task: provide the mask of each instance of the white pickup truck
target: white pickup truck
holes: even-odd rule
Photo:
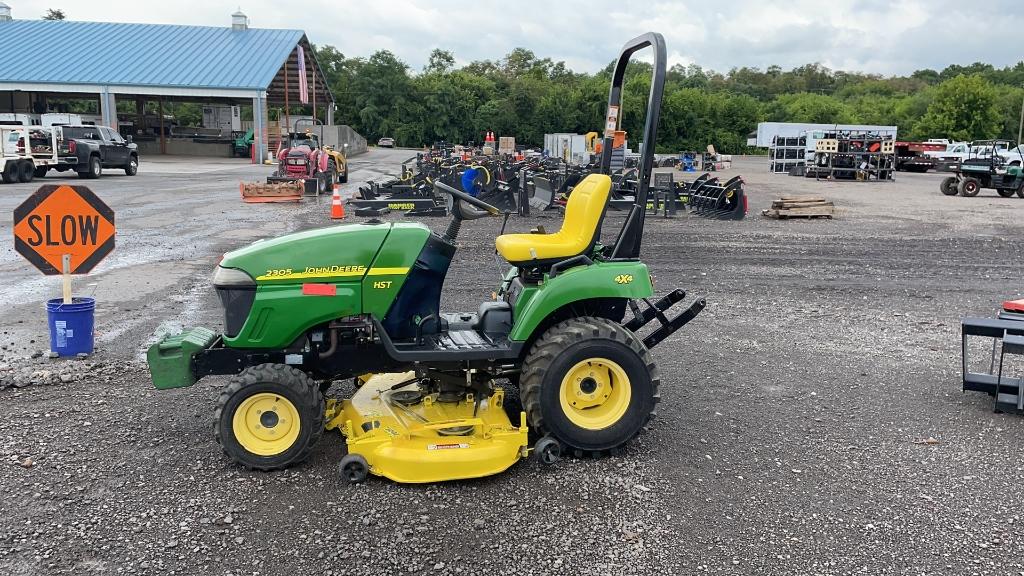
[[[959,163],[969,158],[986,158],[991,156],[994,148],[996,154],[1000,156],[1008,166],[1022,165],[1024,146],[1012,147],[1012,143],[1005,141],[989,141],[979,141],[972,143],[961,142],[957,143],[948,143],[945,151],[931,152],[925,152],[926,155],[936,159],[941,164]]]

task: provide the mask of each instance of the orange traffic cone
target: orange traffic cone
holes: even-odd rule
[[[333,190],[331,212],[331,219],[345,219],[345,214],[344,207],[341,201],[340,193],[338,184],[334,184]]]

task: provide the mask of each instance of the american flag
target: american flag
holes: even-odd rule
[[[299,91],[299,95],[301,103],[305,104],[309,103],[309,95],[308,84],[306,74],[306,63],[304,54],[304,50],[302,46],[297,46],[298,54]]]

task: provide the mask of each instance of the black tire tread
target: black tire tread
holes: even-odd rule
[[[955,177],[945,177],[940,184],[940,192],[945,195],[950,196],[954,196],[958,194],[956,179]]]
[[[268,471],[282,469],[306,460],[323,433],[325,421],[325,403],[324,398],[315,382],[305,373],[291,366],[280,364],[266,363],[246,368],[227,386],[221,392],[217,401],[213,421],[213,427],[216,440],[221,446],[225,454],[235,460],[227,449],[222,439],[219,425],[223,411],[230,398],[247,386],[263,382],[274,382],[291,389],[297,393],[298,397],[307,401],[313,415],[312,431],[308,441],[301,451],[287,462],[280,465],[255,466],[238,463],[251,470]]]
[[[636,335],[618,323],[599,317],[577,317],[552,326],[534,343],[524,361],[520,378],[520,394],[529,425],[541,436],[549,433],[544,424],[540,403],[543,378],[549,366],[558,354],[573,344],[588,339],[607,339],[625,344],[637,354],[651,375],[651,388],[655,407],[646,417],[634,437],[647,427],[656,416],[656,407],[660,399],[660,375],[649,350]],[[592,457],[620,454],[622,447],[633,438],[628,438],[618,445],[604,451],[589,451]],[[580,458],[586,452],[572,446],[569,452]]]
[[[975,178],[969,177],[960,181],[958,185],[958,192],[961,196],[968,197],[976,197],[980,193],[981,187],[981,183]],[[976,184],[976,189],[972,194],[966,191],[967,187],[972,183]]]
[[[328,177],[328,181],[330,186],[337,182],[337,166],[335,161],[333,157],[329,157],[328,162],[327,171]]]

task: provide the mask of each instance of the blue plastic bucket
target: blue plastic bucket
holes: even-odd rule
[[[50,349],[61,357],[74,356],[80,353],[92,354],[94,346],[94,319],[95,299],[86,297],[74,297],[71,304],[64,304],[62,298],[48,300],[46,305],[50,338]]]

